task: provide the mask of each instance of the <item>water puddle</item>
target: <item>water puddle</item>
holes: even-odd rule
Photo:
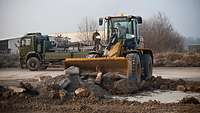
[[[143,102],[148,102],[150,100],[156,100],[161,102],[162,103],[176,103],[180,100],[185,97],[190,97],[192,96],[196,98],[200,101],[200,93],[185,92],[177,91],[166,91],[156,90],[152,92],[149,92],[151,91],[135,94],[136,95],[126,96],[112,96],[108,97],[108,98],[120,100],[134,101]]]

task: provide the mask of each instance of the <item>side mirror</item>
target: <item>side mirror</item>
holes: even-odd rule
[[[138,16],[136,18],[138,22],[138,24],[142,24],[142,17]]]
[[[99,18],[99,24],[100,26],[103,25],[103,18]]]

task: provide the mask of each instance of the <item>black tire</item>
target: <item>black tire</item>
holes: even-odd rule
[[[49,67],[47,66],[42,66],[41,65],[40,70],[45,70]]]
[[[149,54],[144,54],[144,56],[143,54],[141,58],[143,59],[141,59],[142,65],[142,79],[145,80],[146,80],[152,77],[153,64],[151,55]]]
[[[40,62],[38,58],[36,57],[30,57],[27,61],[27,66],[29,70],[34,71],[41,69],[40,68]]]
[[[142,71],[141,67],[140,56],[136,53],[131,53],[126,56],[126,57],[128,60],[128,78],[131,80],[136,80],[139,85],[141,81],[141,71]]]

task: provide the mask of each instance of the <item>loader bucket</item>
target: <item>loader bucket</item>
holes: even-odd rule
[[[128,66],[127,59],[123,57],[101,57],[97,58],[66,58],[65,61],[65,68],[67,68],[71,66],[75,66],[80,68],[81,71],[92,71],[96,72],[100,70],[100,71],[104,73],[109,72],[118,72],[122,74],[127,74],[127,70]]]

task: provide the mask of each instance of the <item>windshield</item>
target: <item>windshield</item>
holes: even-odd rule
[[[133,31],[132,28],[132,21],[129,21],[125,18],[112,18],[109,24],[109,37],[113,37],[111,36],[116,33],[118,38],[126,38],[126,35],[131,34],[129,35],[133,34],[132,31]]]

